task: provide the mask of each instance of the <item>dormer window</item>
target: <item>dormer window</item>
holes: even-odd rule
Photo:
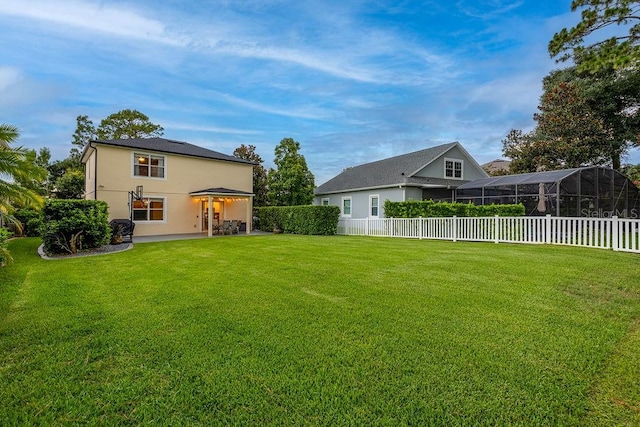
[[[445,159],[445,178],[456,179],[463,179],[463,161],[456,159]]]
[[[134,153],[134,159],[133,163],[134,167],[134,176],[140,177],[165,178],[165,157],[160,155],[154,155],[142,153]]]

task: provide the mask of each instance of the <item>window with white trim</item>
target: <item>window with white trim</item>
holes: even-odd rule
[[[328,198],[323,198],[321,201],[321,205],[324,206],[329,206],[330,204],[330,199]]]
[[[154,155],[143,153],[134,153],[134,158],[133,162],[134,170],[133,174],[138,177],[165,178],[165,156],[159,155]]]
[[[456,159],[445,159],[445,178],[458,179],[463,179],[463,161]]]
[[[341,211],[342,216],[351,216],[352,208],[352,198],[350,197],[343,197],[342,200],[342,213]]]
[[[379,217],[379,196],[377,195],[371,195],[369,198],[369,208],[370,216],[375,218]]]
[[[138,221],[161,222],[165,220],[165,198],[155,197],[157,198],[148,197],[144,197],[140,200],[133,200],[133,220]]]

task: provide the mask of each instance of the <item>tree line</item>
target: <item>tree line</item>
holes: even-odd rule
[[[22,226],[13,214],[19,209],[38,209],[46,198],[75,199],[84,197],[85,177],[81,156],[90,140],[101,140],[162,137],[164,131],[163,127],[150,121],[149,117],[136,110],[125,109],[108,116],[96,127],[86,114],[78,116],[76,129],[72,137],[72,147],[66,159],[51,161],[50,148],[44,147],[37,151],[13,146],[19,136],[19,129],[8,124],[0,125],[0,226],[11,222],[19,232]],[[283,138],[275,149],[274,168],[266,169],[254,145],[241,144],[232,154],[236,157],[254,162],[253,173],[254,206],[287,206],[311,204],[313,200],[314,177],[307,165],[305,157],[300,153],[300,143],[291,138]]]
[[[622,160],[631,148],[640,146],[640,1],[622,0],[574,0],[571,5],[572,11],[580,11],[582,20],[572,28],[562,30],[554,35],[548,46],[549,54],[560,62],[572,60],[574,65],[553,71],[542,80],[543,92],[540,100],[539,111],[533,117],[536,124],[533,130],[527,133],[517,129],[511,130],[503,141],[503,154],[511,159],[510,173],[521,173],[596,165],[606,165],[629,175],[632,180],[638,182],[638,166],[622,165]],[[596,39],[604,27],[620,26],[618,34],[604,39]],[[585,38],[592,42],[586,45]]]

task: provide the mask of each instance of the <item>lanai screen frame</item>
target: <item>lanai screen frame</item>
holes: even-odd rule
[[[476,204],[494,204],[521,203],[525,205],[526,215],[547,215],[577,217],[610,217],[614,215],[627,218],[640,218],[640,190],[626,177],[618,172],[608,168],[594,166],[553,171],[491,177],[473,181],[462,185],[456,189],[456,201],[461,202],[470,202]],[[540,205],[540,197],[543,193],[544,206]],[[542,212],[538,207],[545,207]]]

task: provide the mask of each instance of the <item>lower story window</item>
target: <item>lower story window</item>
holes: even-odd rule
[[[133,205],[133,221],[164,221],[164,210],[165,200],[162,198],[143,198],[140,200],[134,200]]]
[[[375,196],[371,196],[370,199],[370,216],[374,217],[378,217],[379,215],[379,197]]]
[[[351,198],[343,198],[342,201],[342,215],[345,216],[350,216],[351,214]]]

